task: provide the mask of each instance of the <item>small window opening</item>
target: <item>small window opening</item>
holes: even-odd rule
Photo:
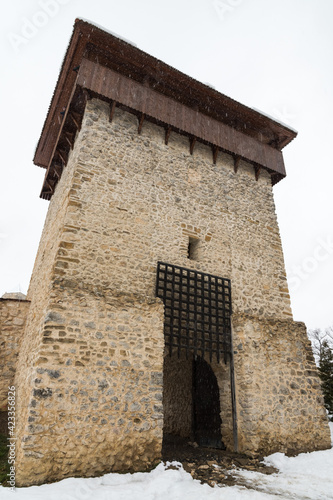
[[[191,260],[198,260],[199,255],[198,254],[200,240],[198,239],[189,237],[188,250],[188,258]]]

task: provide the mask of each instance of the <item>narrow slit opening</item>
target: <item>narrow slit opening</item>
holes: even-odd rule
[[[198,253],[200,240],[195,238],[191,238],[190,236],[188,246],[188,259],[193,260],[198,260]]]

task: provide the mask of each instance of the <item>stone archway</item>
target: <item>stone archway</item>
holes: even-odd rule
[[[222,423],[221,417],[231,412],[227,402],[230,398],[230,388],[226,388],[226,394],[222,392],[215,374],[216,370],[200,356],[186,355],[183,351],[179,356],[175,355],[171,356],[166,355],[164,359],[163,388],[164,437],[169,441],[176,441],[182,438],[188,441],[195,441],[201,446],[207,446],[220,449],[224,447],[221,433]],[[217,375],[222,375],[220,385],[227,382],[220,366]]]
[[[222,423],[220,413],[221,413],[219,389],[216,377],[210,365],[202,357],[198,356],[193,361],[192,389],[193,407],[193,433],[195,441],[202,446],[207,446],[215,448],[224,448],[224,444],[222,443],[221,428]]]

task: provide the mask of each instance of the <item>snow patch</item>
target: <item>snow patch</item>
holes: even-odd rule
[[[204,84],[205,85],[209,87],[214,90],[216,90],[216,87],[210,83],[208,82],[203,82]]]
[[[79,20],[83,21],[88,23],[94,27],[98,28],[125,42],[137,48],[138,47],[137,44],[136,44],[128,39],[112,31],[96,23],[84,18],[80,17]]]
[[[183,469],[180,463],[174,462],[165,464],[161,463],[150,473],[121,474],[113,473],[95,478],[69,478],[55,483],[16,489],[15,500],[168,500],[244,500],[273,500],[279,497],[284,499],[303,500],[326,500],[333,499],[333,448],[328,450],[301,454],[295,457],[288,457],[281,453],[272,454],[264,459],[264,463],[279,469],[278,473],[270,475],[239,469],[234,472],[244,486],[216,486],[212,488],[206,484],[202,484]],[[13,500],[13,491],[0,486],[0,500]],[[333,422],[330,426],[333,441]]]
[[[296,133],[297,135],[298,131],[297,130],[288,124],[285,123],[279,119],[254,107],[251,107],[251,109],[270,119],[292,131]]]

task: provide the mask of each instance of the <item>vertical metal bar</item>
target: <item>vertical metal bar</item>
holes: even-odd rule
[[[227,325],[226,308],[226,297],[225,290],[226,284],[225,286],[225,281],[223,278],[222,283],[222,287],[223,307],[223,345],[224,359],[225,365],[227,362],[228,352],[227,341],[228,329]]]
[[[194,346],[195,355],[196,353],[196,345],[195,347],[196,342],[196,340],[194,345],[194,339],[197,339],[198,329],[197,321],[198,319],[198,305],[197,301],[198,293],[198,277],[199,273],[195,273],[194,282],[194,292],[193,296],[194,308],[194,316],[193,314],[194,320],[193,343],[192,349]]]
[[[232,308],[231,289],[231,283],[229,279],[227,282],[228,290],[229,294],[228,295],[228,303],[229,307],[228,311],[228,319],[229,333],[228,338],[229,348],[231,352],[232,350],[232,339],[231,322]]]
[[[159,296],[159,274],[160,264],[158,261],[157,267],[157,271],[155,287],[155,294],[158,298]]]
[[[193,356],[192,367],[192,411],[191,440],[195,442],[196,436],[195,437],[196,426],[195,405],[196,385],[196,360],[197,356]]]
[[[216,312],[216,347],[217,361],[219,364],[220,358],[220,334],[223,335],[223,327],[221,328],[219,317],[219,279],[217,279],[216,282],[215,302]]]
[[[205,305],[205,283],[204,276],[205,275],[201,274],[202,280],[201,294],[202,302],[201,306],[203,327],[201,331],[201,354],[203,358],[204,356],[204,350],[205,344],[204,340],[206,328],[206,324]]]
[[[186,273],[186,294],[187,292],[186,299],[186,335],[189,335],[190,333],[190,278],[190,270],[187,270]]]
[[[234,361],[234,357],[232,337],[232,330],[230,326],[231,345],[230,352],[230,377],[231,395],[232,411],[233,427],[233,431],[234,451],[238,453],[238,423],[237,418],[236,395],[235,380]]]
[[[178,320],[177,325],[178,323],[178,332],[177,349],[178,357],[180,357],[180,338],[182,330],[182,325],[183,305],[183,282],[182,271],[183,270],[179,269],[179,309]]]
[[[182,279],[182,273],[180,270],[179,279],[179,301],[178,320],[178,330],[179,336],[181,335],[182,327],[182,316],[183,302],[183,298]],[[180,338],[179,337],[179,341],[178,346],[180,342]]]
[[[174,317],[173,317],[174,297],[174,291],[175,275],[175,271],[174,266],[167,266],[171,268],[171,297],[170,318],[170,355],[171,357],[173,348],[174,340],[174,326],[173,321]]]
[[[188,295],[187,299],[188,309],[188,320],[185,333],[186,348],[186,352],[188,351],[191,334],[190,322],[191,314],[191,301],[192,297],[191,293],[191,289],[190,285],[191,281],[190,273],[188,273]]]
[[[209,361],[212,362],[212,346],[213,348],[212,341],[212,330],[213,326],[212,309],[212,278],[209,276],[207,281],[208,285],[208,300],[209,320],[208,326],[209,332],[209,340],[208,345],[209,357]]]

